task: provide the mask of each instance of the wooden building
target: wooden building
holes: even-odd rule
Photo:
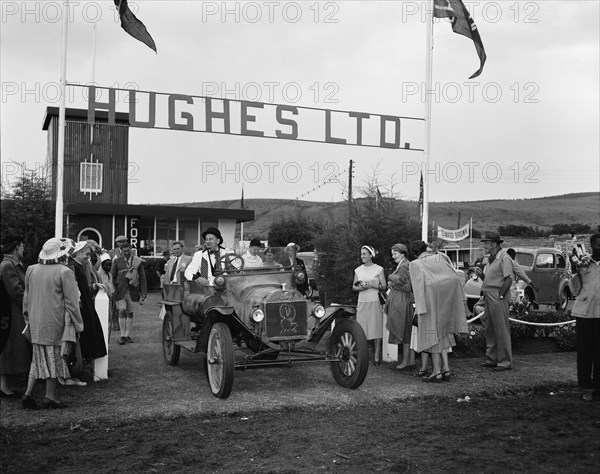
[[[92,125],[87,123],[87,109],[66,109],[64,170],[57,170],[58,142],[58,107],[47,107],[42,129],[48,131],[48,144],[47,163],[52,171],[52,184],[56,183],[57,173],[63,172],[63,196],[66,219],[66,236],[75,240],[93,239],[106,249],[113,248],[115,236],[126,235],[140,255],[159,256],[176,240],[182,241],[190,254],[195,246],[201,243],[201,233],[209,227],[219,227],[227,247],[235,247],[234,238],[237,224],[253,220],[255,211],[242,209],[222,209],[176,206],[128,204],[128,176],[130,172],[128,144],[129,136],[129,119],[127,113],[116,113],[116,125],[109,125],[107,111],[96,111],[96,122]],[[56,188],[52,192],[56,198]]]

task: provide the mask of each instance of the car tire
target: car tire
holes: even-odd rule
[[[343,319],[337,322],[333,330],[330,341],[330,349],[333,356],[340,359],[331,362],[331,370],[334,378],[339,385],[346,388],[355,389],[361,386],[366,377],[368,369],[368,349],[367,340],[363,330],[359,323],[353,320],[347,319]]]
[[[170,308],[167,307],[163,322],[162,333],[163,356],[165,361],[168,365],[174,366],[178,364],[180,356],[181,347],[177,345],[174,341],[173,316]]]
[[[233,387],[234,371],[234,359],[233,342],[229,328],[225,323],[217,322],[211,328],[206,351],[205,364],[206,373],[210,389],[214,396],[221,399],[227,398],[230,394]]]

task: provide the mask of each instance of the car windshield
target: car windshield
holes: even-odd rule
[[[533,262],[533,254],[527,253],[517,252],[515,258],[515,259],[519,265],[528,267],[532,266]]]
[[[265,247],[264,245],[260,247],[246,245],[244,247],[236,249],[233,253],[243,260],[243,270],[249,270],[253,269],[260,270],[279,268],[292,268],[292,263],[291,258],[295,254],[292,250],[285,247]]]

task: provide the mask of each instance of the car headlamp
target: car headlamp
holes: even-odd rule
[[[324,317],[325,315],[325,308],[321,305],[315,305],[315,306],[313,309],[313,313],[316,318],[320,319]]]
[[[251,315],[254,322],[259,323],[264,320],[264,313],[261,309],[257,308],[258,309],[254,309]]]

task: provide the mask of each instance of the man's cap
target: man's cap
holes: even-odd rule
[[[129,240],[123,235],[120,235],[116,237],[115,242],[125,241]]]
[[[102,264],[105,261],[111,261],[111,257],[110,256],[108,253],[104,253],[100,256],[100,260]]]

